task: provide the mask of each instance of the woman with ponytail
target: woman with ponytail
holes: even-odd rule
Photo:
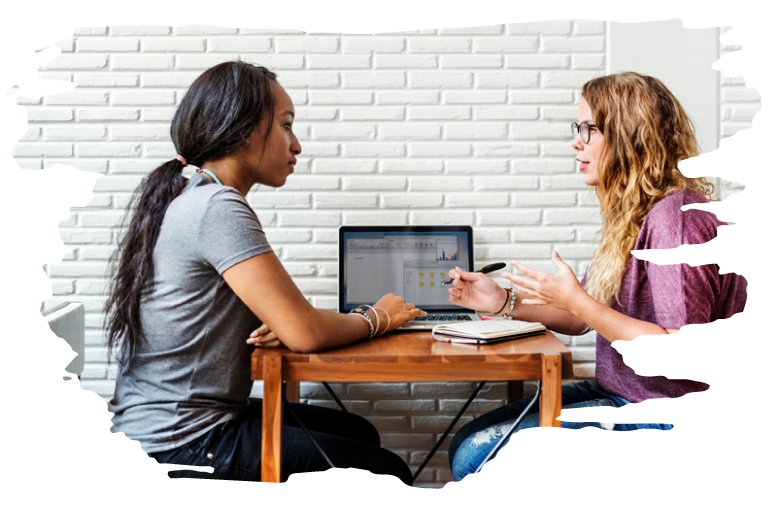
[[[272,250],[258,219],[244,197],[256,183],[280,188],[292,172],[301,148],[291,128],[295,113],[291,99],[269,70],[240,62],[227,62],[207,70],[192,85],[174,115],[170,135],[178,154],[144,178],[129,207],[130,224],[118,247],[107,310],[106,328],[108,347],[116,350],[118,366],[115,394],[108,407],[113,414],[113,431],[123,432],[159,462],[215,468],[212,474],[190,471],[171,472],[173,476],[260,481],[261,428],[262,402],[251,397],[250,358],[254,346],[284,345],[297,352],[311,352],[341,346],[383,334],[424,313],[390,293],[363,312],[349,315],[316,309],[308,303]],[[365,419],[347,412],[294,403],[293,408],[335,465],[394,475],[411,485],[409,466],[393,453],[380,447],[378,431]],[[328,469],[328,464],[292,416],[287,416],[283,437],[283,479],[294,473]],[[198,168],[189,180],[181,173],[188,164]]]
[[[617,407],[653,398],[672,398],[708,389],[707,383],[636,375],[610,343],[619,340],[631,340],[640,335],[676,333],[685,324],[701,324],[727,318],[745,309],[747,280],[735,274],[719,275],[718,265],[658,265],[635,258],[630,250],[674,248],[685,244],[702,244],[716,237],[718,226],[725,225],[705,210],[682,210],[683,205],[707,203],[714,187],[704,179],[687,179],[677,168],[679,161],[698,155],[695,137],[689,119],[678,101],[664,85],[655,78],[630,72],[596,78],[583,86],[577,121],[572,124],[577,161],[585,184],[595,188],[603,220],[600,243],[584,278],[580,282],[555,251],[551,256],[557,272],[551,275],[511,262],[525,276],[504,274],[512,288],[503,289],[485,275],[454,270],[449,274],[453,279],[450,302],[481,311],[500,312],[515,319],[540,322],[555,331],[575,336],[596,330],[596,380],[567,384],[562,387],[562,408],[601,406]],[[452,440],[449,456],[455,481],[476,471],[531,399],[523,399],[481,416],[464,426]],[[563,428],[597,427],[616,430],[669,429],[669,425],[580,423],[562,422]],[[537,406],[522,421],[515,431],[538,426]]]

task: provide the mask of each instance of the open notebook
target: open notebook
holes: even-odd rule
[[[489,320],[465,322],[439,325],[434,327],[432,332],[435,339],[446,342],[472,344],[477,345],[493,343],[514,339],[543,334],[547,328],[540,323],[533,323],[516,320],[495,319]]]

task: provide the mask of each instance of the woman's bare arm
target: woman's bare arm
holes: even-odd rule
[[[527,277],[505,274],[515,288],[526,296],[520,304],[532,308],[547,308],[569,312],[577,319],[583,321],[609,341],[624,340],[632,340],[640,335],[676,333],[678,328],[664,328],[656,324],[630,317],[611,308],[591,297],[581,285],[569,266],[555,253],[551,256],[558,271],[555,275],[537,271],[513,261],[514,267]]]
[[[484,274],[467,272],[457,268],[448,273],[453,280],[453,287],[449,289],[450,301],[455,304],[479,311],[504,314],[508,312],[511,301],[505,290]],[[567,311],[548,306],[523,305],[522,300],[526,298],[526,294],[518,293],[517,303],[511,314],[516,319],[533,322],[540,322],[548,328],[559,333],[570,334],[581,334],[585,327],[585,322]]]
[[[280,339],[292,351],[307,353],[346,345],[367,337],[370,327],[364,319],[357,316],[316,309],[306,300],[275,254],[270,252],[256,256],[235,265],[223,272],[223,278],[234,292]],[[400,297],[386,295],[373,306],[379,309],[380,321],[379,335],[384,331],[387,321],[384,311],[389,314],[389,331],[425,313],[410,304],[405,304]],[[375,326],[377,319],[371,314]]]
[[[529,297],[523,293],[517,292],[517,302],[511,314],[514,319],[533,322],[540,322],[549,329],[559,333],[570,335],[576,335],[581,334],[588,329],[588,325],[581,319],[570,312],[550,306],[542,305],[528,305],[522,302]],[[503,313],[506,313],[509,307],[508,302]]]

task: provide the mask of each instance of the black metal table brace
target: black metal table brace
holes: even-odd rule
[[[414,482],[428,462],[443,442],[463,414],[485,384],[482,380],[472,394],[460,410],[436,444],[427,456],[424,461],[413,475],[412,482]],[[537,381],[537,387],[535,395],[526,407],[484,460],[475,472],[479,472],[486,463],[495,456],[499,450],[508,439],[534,404],[539,398],[541,386],[541,381]],[[312,434],[293,410],[286,396],[286,389],[283,387],[283,400],[289,412],[297,421],[300,426],[307,435],[312,443],[321,454],[331,468],[335,468],[330,459]],[[344,412],[348,412],[338,397],[326,382],[322,382],[335,401]]]

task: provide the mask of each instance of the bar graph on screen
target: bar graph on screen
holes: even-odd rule
[[[441,261],[456,261],[458,258],[458,237],[449,235],[449,236],[436,237],[435,241],[436,251],[436,260]]]

